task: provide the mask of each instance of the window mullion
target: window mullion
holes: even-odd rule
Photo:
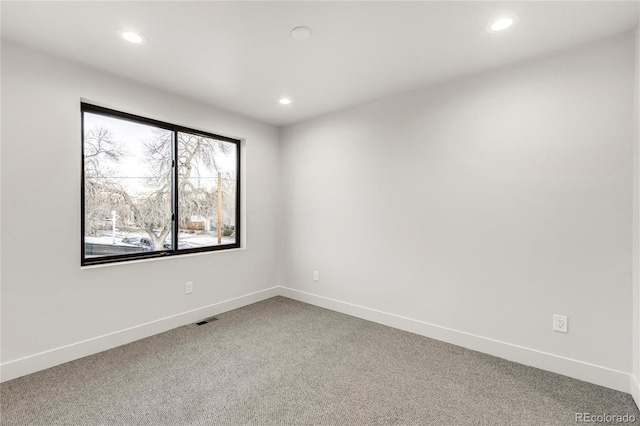
[[[179,216],[179,203],[178,182],[178,158],[179,160],[178,151],[178,131],[174,129],[173,132],[172,161],[172,216],[172,251],[177,251],[178,249]]]

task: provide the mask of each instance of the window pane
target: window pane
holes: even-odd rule
[[[84,212],[84,237],[85,257],[89,258],[166,250],[170,248],[172,231],[171,210],[171,171],[173,131],[106,116],[84,112],[84,171],[85,175]]]
[[[231,244],[236,244],[236,238],[237,148],[236,144],[189,133],[178,132],[178,182],[179,228],[177,249],[183,249]]]

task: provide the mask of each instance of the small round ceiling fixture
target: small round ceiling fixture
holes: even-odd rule
[[[312,34],[312,30],[308,27],[304,26],[298,26],[291,31],[292,37],[297,40],[302,40],[300,41],[306,40],[310,38]]]
[[[510,27],[518,22],[519,18],[517,15],[511,15],[507,16],[504,16],[496,20],[488,25],[487,29],[492,32],[496,32],[504,30]]]
[[[279,101],[279,103],[283,105],[287,105],[291,104],[292,101],[288,98],[281,98]]]
[[[121,33],[122,37],[129,42],[136,44],[140,44],[143,43],[144,39],[142,36],[134,32],[126,31],[125,31]]]

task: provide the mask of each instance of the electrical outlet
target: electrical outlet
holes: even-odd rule
[[[315,282],[319,282],[319,271],[313,271],[313,281]]]
[[[567,333],[568,331],[568,319],[566,316],[553,314],[553,330],[555,331]]]
[[[193,282],[186,282],[185,289],[185,294],[192,294],[193,292]]]

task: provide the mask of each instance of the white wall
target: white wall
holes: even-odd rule
[[[8,43],[2,45],[1,193],[2,379],[6,380],[212,314],[280,293],[626,391],[619,379],[633,374],[632,387],[640,381],[640,284],[638,278],[638,227],[632,242],[632,223],[640,224],[640,208],[633,212],[632,187],[640,178],[633,178],[633,128],[634,37],[630,34],[525,63],[395,97],[279,130],[272,127]],[[246,250],[80,269],[80,165],[79,98],[145,116],[246,139]],[[550,330],[552,312],[570,316],[570,333],[564,336]],[[282,261],[278,263],[277,198],[283,202],[280,238]],[[195,294],[186,297],[182,292],[186,280],[196,281]],[[311,271],[320,270],[322,281],[313,284]],[[273,289],[279,266],[282,289]],[[45,235],[50,244],[37,244]],[[637,127],[635,148],[640,148]]]
[[[70,63],[5,42],[2,46],[2,246],[2,376],[5,380],[188,322],[201,315],[234,307],[273,295],[274,291],[263,291],[276,285],[277,263],[277,206],[279,175],[279,134],[276,128]],[[80,103],[82,97],[123,111],[216,133],[245,139],[246,249],[80,269],[80,174],[81,166]],[[186,296],[184,290],[185,281],[195,281],[194,295]]]
[[[523,362],[627,391],[632,367],[632,293],[631,276],[632,234],[634,34],[628,34],[542,58],[383,100],[285,128],[282,133],[282,198],[284,203],[281,278],[290,296],[377,320]],[[569,334],[551,331],[553,313],[569,316]],[[320,270],[320,283],[312,282],[312,270]]]

